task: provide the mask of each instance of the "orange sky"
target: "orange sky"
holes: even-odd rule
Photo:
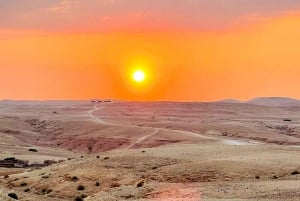
[[[144,30],[136,32],[127,29],[99,31],[95,30],[75,29],[60,31],[31,29],[31,31],[23,29],[0,29],[0,99],[75,99],[108,98],[136,100],[208,101],[228,98],[247,99],[259,96],[286,96],[300,98],[300,14],[286,14],[242,25],[238,23],[234,26],[228,26],[222,29],[196,30],[173,26],[164,26],[164,30]],[[138,66],[146,69],[148,78],[146,82],[139,85],[132,82],[130,72]]]

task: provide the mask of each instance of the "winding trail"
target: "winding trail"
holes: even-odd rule
[[[142,137],[137,140],[128,146],[126,149],[129,149],[140,143],[148,138],[157,134],[160,130],[159,128],[155,128],[155,130],[150,134]]]
[[[215,140],[220,142],[225,145],[239,146],[254,145],[264,144],[259,142],[254,141],[244,140],[227,139],[219,137],[211,137],[192,132],[188,131],[178,130],[173,130],[165,128],[154,128],[155,129],[151,134],[143,136],[144,137],[139,138],[128,146],[127,145],[126,149],[130,149],[134,147],[135,145],[139,144],[150,137],[156,135],[159,131],[163,130],[168,131],[179,133],[187,136],[191,136],[204,139]],[[90,116],[96,123],[105,125],[116,126],[128,126],[126,125],[108,123],[103,120],[94,114],[97,111],[103,110],[103,106],[95,105],[94,106],[91,110],[88,111],[89,118]],[[141,128],[148,129],[154,129],[152,128],[154,127],[140,126],[131,126],[129,127],[143,129]]]
[[[88,113],[89,117],[93,118],[95,121],[96,122],[99,124],[112,125],[108,123],[99,118],[98,116],[94,115],[94,112],[98,111],[104,108],[101,106],[100,108],[98,105],[94,105],[94,106]]]

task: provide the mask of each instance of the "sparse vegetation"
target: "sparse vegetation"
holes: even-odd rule
[[[75,198],[74,201],[83,201],[84,199],[83,198],[78,196],[78,197]]]
[[[9,178],[9,175],[5,175],[4,177],[5,179]]]
[[[99,157],[101,156],[96,156],[97,159],[101,158]]]
[[[30,189],[28,188],[23,191],[25,192],[30,192]]]
[[[254,178],[259,179],[260,179],[260,175],[259,177],[258,175]]]
[[[77,181],[80,179],[76,176],[73,176],[72,179],[72,181],[76,182]]]
[[[139,181],[136,186],[138,188],[143,187],[145,182],[143,181]]]
[[[12,198],[13,199],[18,200],[18,197],[16,193],[8,193],[8,197]]]
[[[297,170],[294,171],[290,174],[292,175],[296,175],[300,174],[300,172]]]
[[[98,182],[96,182],[95,186],[100,186],[100,183]]]
[[[89,152],[91,153],[93,149],[93,147],[94,146],[90,145],[88,147]]]
[[[28,148],[28,151],[33,152],[38,152],[38,150],[34,148],[30,148],[29,150]]]
[[[22,187],[29,185],[25,182],[23,182],[19,185]]]
[[[77,190],[81,191],[85,190],[85,187],[83,185],[79,185],[77,188]]]
[[[108,160],[110,158],[108,157],[104,157],[104,160]]]

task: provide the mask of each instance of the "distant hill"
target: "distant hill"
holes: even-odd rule
[[[291,98],[281,97],[260,97],[253,99],[245,102],[245,103],[258,105],[265,106],[274,106],[281,107],[296,106],[300,106],[300,100],[295,99]]]
[[[235,99],[226,99],[222,100],[218,101],[218,102],[223,103],[244,103],[242,101]]]

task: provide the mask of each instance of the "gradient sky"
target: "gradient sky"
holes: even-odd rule
[[[74,99],[107,98],[138,100],[207,101],[228,98],[248,99],[259,96],[286,96],[300,98],[300,1],[290,0],[91,0],[0,0],[0,99]],[[137,67],[145,69],[149,78],[145,83],[138,85],[133,83],[130,78],[130,72]]]

